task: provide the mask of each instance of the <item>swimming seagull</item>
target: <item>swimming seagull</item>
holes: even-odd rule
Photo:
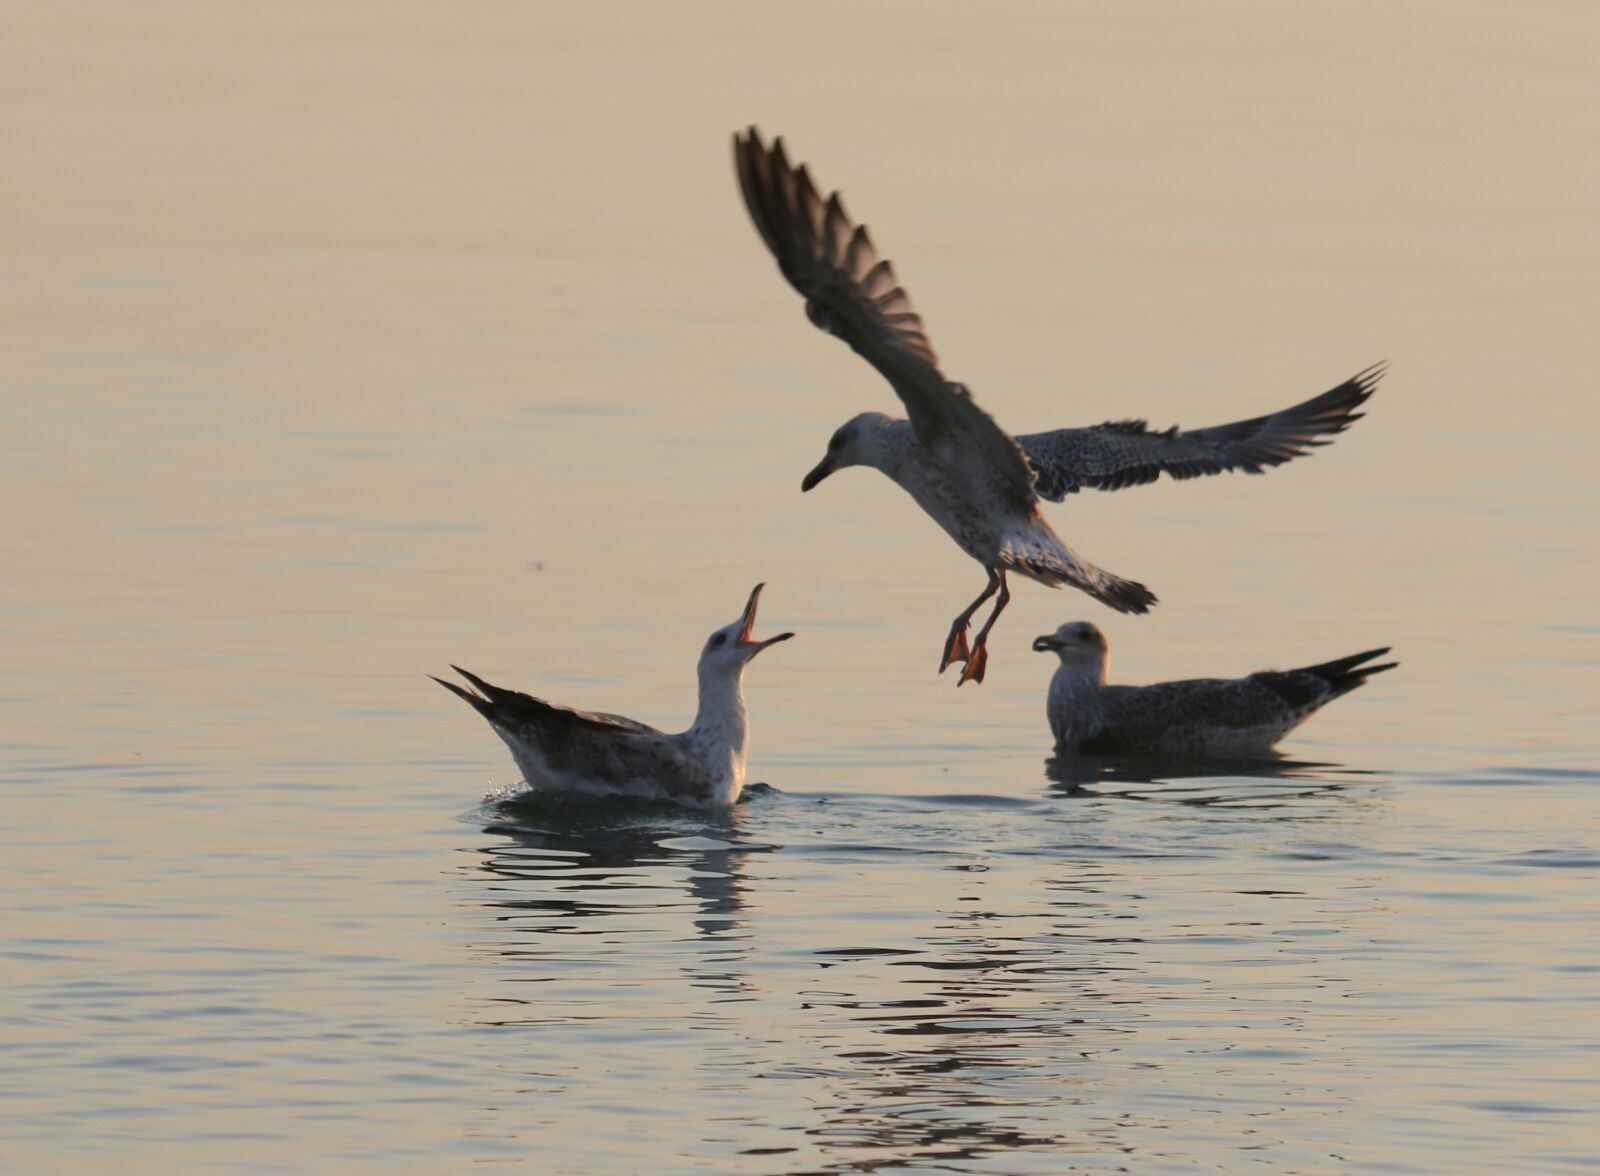
[[[858,415],[835,431],[823,460],[804,477],[801,490],[809,491],[835,470],[858,464],[877,468],[906,490],[964,551],[984,566],[990,579],[983,593],[954,620],[938,668],[963,661],[960,683],[984,679],[987,635],[1010,598],[1005,575],[1010,570],[1050,587],[1073,585],[1122,612],[1144,613],[1157,599],[1145,586],[1110,574],[1085,561],[1063,542],[1039,513],[1039,497],[1057,501],[1084,487],[1111,490],[1156,480],[1163,472],[1178,480],[1233,470],[1260,473],[1326,443],[1318,437],[1347,429],[1385,370],[1381,364],[1304,403],[1271,415],[1211,428],[1155,431],[1140,419],[1010,437],[975,402],[966,387],[943,376],[920,319],[887,260],[880,259],[865,227],[852,223],[837,192],[822,200],[805,165],[791,166],[780,136],[768,147],[753,127],[734,137],[735,164],[746,208],[787,281],[804,296],[810,322],[843,340],[886,378],[907,409],[909,421],[871,412]],[[965,636],[973,614],[998,591],[998,601],[970,647]]]
[[[1261,671],[1239,679],[1192,679],[1141,686],[1107,685],[1108,644],[1102,632],[1090,622],[1073,622],[1033,641],[1034,650],[1055,652],[1061,661],[1048,689],[1047,714],[1058,752],[1136,753],[1198,756],[1263,753],[1331,700],[1360,687],[1371,675],[1394,668],[1398,663],[1366,664],[1390,651],[1386,646],[1318,665],[1283,671]]]
[[[794,636],[789,631],[759,642],[750,637],[763,584],[755,586],[739,619],[711,633],[698,659],[699,707],[693,726],[680,734],[668,734],[622,716],[571,709],[491,684],[465,670],[452,667],[480,693],[474,693],[442,679],[433,679],[482,713],[509,748],[528,785],[534,790],[603,796],[616,795],[672,801],[700,808],[725,807],[736,802],[745,784],[748,724],[742,689],[744,667],[759,651]]]

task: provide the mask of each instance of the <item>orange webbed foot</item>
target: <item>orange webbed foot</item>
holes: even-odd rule
[[[953,631],[947,642],[939,668],[941,674],[952,664],[956,662],[968,662],[971,655],[968,645],[965,626]]]
[[[980,645],[971,651],[958,682],[958,687],[969,681],[973,681],[981,684],[984,679],[987,660],[987,650],[985,645]]]

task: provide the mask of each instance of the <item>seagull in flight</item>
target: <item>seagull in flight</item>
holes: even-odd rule
[[[1056,653],[1060,661],[1047,694],[1047,714],[1058,752],[1145,754],[1194,757],[1262,754],[1327,703],[1363,685],[1369,676],[1394,668],[1398,663],[1369,664],[1390,650],[1379,648],[1317,665],[1282,671],[1262,671],[1238,679],[1192,679],[1142,686],[1108,685],[1106,679],[1109,651],[1105,636],[1096,625],[1077,621],[1033,640],[1034,651]]]
[[[667,734],[629,718],[565,707],[491,684],[460,667],[453,667],[477,692],[438,678],[433,679],[477,710],[508,746],[529,787],[535,791],[666,800],[697,808],[723,808],[735,804],[745,784],[749,726],[741,687],[745,667],[760,651],[795,636],[788,631],[759,642],[751,637],[762,585],[757,584],[739,618],[709,635],[698,663],[699,705],[694,723],[683,733]]]
[[[755,127],[734,135],[734,159],[744,203],[785,278],[803,297],[811,323],[842,339],[886,379],[904,404],[909,420],[868,411],[849,420],[832,435],[825,457],[803,478],[805,492],[837,470],[858,464],[875,467],[903,488],[989,576],[984,592],[952,622],[938,670],[963,662],[959,684],[985,678],[988,633],[1009,601],[1008,570],[1052,588],[1070,584],[1120,612],[1145,613],[1157,598],[1142,584],[1106,572],[1076,554],[1040,514],[1040,498],[1057,501],[1084,487],[1109,490],[1154,481],[1164,472],[1177,480],[1234,470],[1258,473],[1305,453],[1353,422],[1385,369],[1378,364],[1324,394],[1278,413],[1212,428],[1153,430],[1141,419],[1011,437],[977,404],[966,387],[944,377],[922,324],[888,260],[880,258],[865,226],[852,222],[837,191],[822,199],[805,165],[791,165],[780,136],[767,145]],[[998,593],[994,609],[969,645],[967,633],[976,610]]]

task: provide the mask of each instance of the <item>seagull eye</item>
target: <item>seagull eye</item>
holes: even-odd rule
[[[717,633],[710,639],[710,648],[717,648],[726,643],[726,635],[722,633]]]

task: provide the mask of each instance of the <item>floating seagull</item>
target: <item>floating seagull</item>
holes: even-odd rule
[[[1059,538],[1039,512],[1039,497],[1057,501],[1083,487],[1111,490],[1156,480],[1163,471],[1178,480],[1233,470],[1260,473],[1326,443],[1316,438],[1348,428],[1384,371],[1380,364],[1310,401],[1268,416],[1205,429],[1153,431],[1140,419],[1010,437],[975,402],[965,386],[945,379],[917,314],[888,261],[880,259],[865,227],[851,222],[837,192],[822,200],[805,166],[791,166],[780,136],[767,147],[755,127],[734,137],[735,161],[745,205],[786,279],[804,298],[811,323],[841,338],[886,378],[907,409],[909,421],[874,412],[860,414],[834,432],[825,457],[801,482],[807,492],[836,470],[857,464],[875,467],[900,485],[990,576],[985,591],[953,621],[938,668],[963,661],[960,682],[984,680],[987,634],[1010,599],[1005,573],[1012,571],[1050,587],[1073,585],[1121,612],[1145,613],[1157,598],[1141,584],[1109,574],[1081,558]],[[998,601],[969,648],[966,632],[976,610],[998,591]]]
[[[1033,641],[1035,651],[1055,651],[1061,660],[1048,689],[1047,712],[1058,752],[1136,753],[1198,756],[1263,753],[1331,700],[1360,687],[1370,675],[1394,668],[1398,663],[1366,664],[1390,651],[1386,646],[1318,665],[1283,671],[1261,671],[1240,679],[1194,679],[1139,686],[1107,685],[1108,644],[1102,632],[1090,622],[1073,622]]]
[[[793,636],[789,631],[759,642],[750,638],[763,585],[756,585],[740,618],[710,634],[698,663],[699,707],[693,726],[679,734],[667,734],[625,717],[568,708],[495,686],[458,667],[452,667],[480,692],[475,694],[443,679],[433,679],[477,709],[507,745],[529,786],[534,790],[603,796],[618,795],[672,801],[697,807],[726,807],[736,802],[745,784],[748,724],[741,686],[745,666],[759,651]]]

